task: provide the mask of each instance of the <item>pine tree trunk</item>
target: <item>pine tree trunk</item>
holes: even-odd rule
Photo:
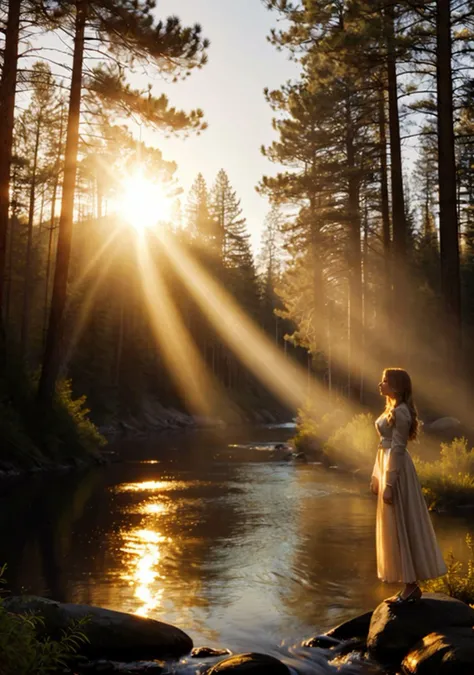
[[[2,78],[0,84],[0,364],[5,362],[5,337],[3,317],[7,237],[9,220],[10,186],[10,175],[12,154],[15,101],[18,64],[18,52],[21,0],[9,0],[8,7],[8,13],[3,54]]]
[[[405,299],[407,236],[407,228],[405,208],[399,115],[394,24],[394,9],[393,4],[389,4],[385,12],[385,19],[387,58],[388,91],[389,105],[389,121],[391,168],[392,212],[393,234],[393,261],[395,273],[393,279],[394,296],[397,312],[403,312]],[[401,322],[403,326],[403,316]]]
[[[369,247],[369,215],[368,202],[366,197],[364,208],[363,231],[363,253],[362,258],[363,262],[362,266],[363,270],[363,297],[362,316],[361,339],[361,402],[364,402],[365,384],[366,356],[366,347],[368,304],[368,297],[369,281],[368,277]]]
[[[37,119],[33,162],[30,191],[28,222],[28,227],[27,246],[25,268],[23,302],[20,341],[21,354],[23,359],[27,356],[27,346],[29,326],[32,271],[33,228],[34,222],[34,214],[36,199],[36,180],[40,134],[42,124],[41,115]]]
[[[49,292],[51,268],[55,224],[56,210],[57,192],[59,180],[59,173],[57,173],[54,180],[51,204],[51,215],[48,240],[48,248],[46,269],[44,298],[43,315],[43,342],[45,342],[47,328],[47,324],[49,303]],[[45,346],[43,343],[43,349]]]
[[[352,118],[351,104],[348,98],[346,105],[346,145],[348,180],[348,208],[349,230],[349,249],[348,253],[349,273],[348,320],[349,321],[348,334],[349,343],[348,347],[349,393],[355,400],[360,400],[361,392],[360,350],[362,323],[362,266],[361,243],[360,200],[360,181],[355,161],[354,132]]]
[[[441,276],[442,293],[444,304],[449,358],[454,366],[459,356],[462,340],[459,235],[458,216],[456,206],[456,171],[453,112],[452,53],[450,0],[437,0],[437,90],[439,174],[439,209]]]
[[[63,326],[67,295],[67,287],[73,223],[79,131],[85,28],[88,5],[88,0],[76,0],[76,17],[73,62],[66,141],[62,197],[55,271],[49,323],[43,364],[38,394],[42,403],[50,405],[54,397],[56,382],[60,369]]]
[[[378,121],[379,125],[380,161],[381,172],[380,183],[381,212],[382,216],[382,225],[384,264],[385,277],[384,283],[385,314],[390,306],[391,288],[391,243],[390,220],[390,211],[388,181],[387,144],[386,127],[385,92],[382,87],[379,92],[379,117]]]
[[[57,142],[57,154],[55,162],[55,170],[52,194],[50,224],[48,242],[48,249],[45,282],[43,317],[43,327],[42,331],[43,341],[43,351],[45,348],[45,344],[47,332],[48,312],[49,306],[50,284],[51,266],[53,254],[53,248],[56,214],[57,191],[59,186],[61,158],[62,152],[64,132],[64,106],[61,107],[59,134]]]

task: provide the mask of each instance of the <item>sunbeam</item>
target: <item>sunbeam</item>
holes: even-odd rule
[[[141,237],[137,242],[137,256],[143,289],[154,333],[162,351],[170,372],[184,399],[195,413],[208,416],[230,409],[230,405],[221,387],[210,374],[207,367],[191,337],[170,297],[167,289],[156,266],[152,260],[146,242]]]
[[[330,407],[330,396],[328,391],[323,385],[308,377],[307,373],[299,366],[284,358],[281,352],[265,334],[253,322],[237,304],[231,296],[194,260],[182,248],[178,249],[172,238],[163,233],[160,239],[184,282],[216,329],[240,359],[280,400],[296,410],[309,399],[320,407],[323,413]],[[357,404],[350,404],[354,411],[361,410]]]

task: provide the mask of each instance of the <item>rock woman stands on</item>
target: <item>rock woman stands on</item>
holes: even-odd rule
[[[380,440],[371,482],[371,491],[377,495],[376,538],[377,566],[378,577],[385,583],[404,583],[405,587],[399,594],[386,601],[400,604],[418,600],[423,595],[417,581],[435,578],[445,574],[447,570],[437,543],[435,534],[412,459],[407,450],[407,441],[416,439],[418,430],[418,420],[416,408],[413,400],[411,379],[406,371],[398,368],[385,369],[379,388],[380,394],[386,397],[386,407],[384,413],[375,421]]]

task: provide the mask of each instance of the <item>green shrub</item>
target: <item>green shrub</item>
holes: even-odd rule
[[[448,509],[457,505],[474,504],[474,449],[469,450],[466,438],[456,438],[450,443],[445,443],[441,445],[440,459],[434,462],[426,462],[414,456],[414,461],[429,509]]]
[[[338,429],[328,440],[324,446],[324,450],[335,464],[343,464],[359,468],[369,468],[374,462],[377,444],[378,440],[374,424],[374,417],[370,414],[358,414],[351,419],[345,426]]]
[[[455,558],[452,551],[449,551],[447,558],[447,565],[448,571],[446,575],[440,578],[423,583],[423,590],[426,592],[443,593],[469,604],[474,604],[474,541],[469,533],[466,537],[466,544],[469,550],[470,555],[466,565]]]
[[[86,621],[72,623],[59,640],[53,640],[47,637],[42,639],[38,635],[43,624],[42,618],[31,614],[20,615],[8,612],[0,596],[0,674],[5,675],[43,675],[60,672],[70,662],[75,658],[78,650],[87,640],[83,631]],[[0,572],[0,578],[4,571],[4,567]]]
[[[297,433],[293,440],[296,448],[301,451],[310,451],[321,447],[339,426],[347,422],[347,415],[337,401],[334,401],[334,406],[330,412],[321,415],[320,410],[309,403],[304,406],[298,411],[297,424]]]
[[[105,441],[88,417],[89,411],[85,406],[85,397],[73,398],[71,381],[64,381],[58,384],[55,401],[51,408],[46,409],[39,405],[36,399],[37,377],[29,378],[20,368],[10,371],[0,382],[0,436],[2,440],[0,458],[4,462],[8,462],[21,469],[51,463],[62,463],[95,455],[100,447]]]

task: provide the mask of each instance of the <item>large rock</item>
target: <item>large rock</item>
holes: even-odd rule
[[[354,638],[367,638],[373,614],[373,612],[368,612],[353,618],[337,626],[326,633],[327,636],[343,641],[344,640],[348,640]]]
[[[460,428],[461,422],[457,419],[453,417],[444,417],[436,420],[431,423],[425,424],[423,428],[426,432],[431,433],[436,433],[451,432],[456,430]]]
[[[280,661],[272,656],[255,653],[247,653],[233,656],[220,662],[207,671],[207,675],[221,675],[233,674],[237,675],[241,674],[250,675],[290,675],[290,670]]]
[[[426,594],[419,602],[402,605],[391,605],[385,602],[379,605],[372,616],[367,643],[369,651],[374,658],[382,663],[399,663],[408,652],[421,640],[428,634],[453,627],[472,627],[474,623],[474,610],[464,603],[451,597],[439,594]]]
[[[8,611],[16,613],[32,612],[41,615],[44,620],[44,632],[54,638],[60,638],[62,633],[72,622],[84,619],[88,620],[83,629],[90,643],[82,646],[80,652],[89,658],[102,658],[117,661],[129,661],[178,657],[189,653],[193,646],[191,638],[181,630],[168,624],[130,614],[108,610],[95,606],[60,603],[55,601],[35,596],[22,596],[5,599],[4,604]]]
[[[81,675],[160,675],[164,672],[164,668],[156,662],[141,662],[125,663],[103,660],[98,660],[82,665],[75,665],[75,672]]]
[[[408,675],[472,675],[474,671],[474,630],[470,628],[454,628],[429,634],[408,653],[403,662],[403,671]]]
[[[191,658],[211,658],[221,656],[230,655],[231,653],[229,649],[218,649],[206,646],[202,646],[193,649],[191,653]]]
[[[355,617],[339,625],[322,635],[318,635],[308,639],[301,643],[303,647],[330,649],[335,648],[342,642],[350,641],[351,643],[365,645],[373,612],[369,612]]]

